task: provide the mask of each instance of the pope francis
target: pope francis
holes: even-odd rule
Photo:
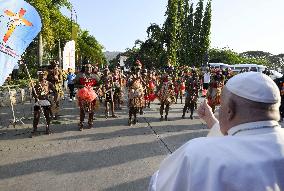
[[[210,129],[209,136],[195,139],[188,142],[163,161],[158,171],[152,176],[149,187],[149,191],[279,191],[284,190],[284,131],[278,123],[279,117],[280,92],[275,83],[266,75],[256,72],[246,72],[235,76],[229,80],[222,91],[218,121],[214,116],[211,109],[205,100],[198,109],[198,114],[207,124]]]

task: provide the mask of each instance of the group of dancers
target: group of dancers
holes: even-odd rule
[[[129,72],[125,73],[118,67],[111,71],[108,67],[101,69],[91,64],[85,64],[73,80],[74,87],[78,89],[76,96],[80,113],[79,130],[81,131],[85,128],[92,128],[94,123],[94,115],[100,105],[104,105],[105,109],[105,118],[113,117],[117,119],[116,111],[121,109],[122,103],[127,103],[129,116],[128,123],[129,126],[137,124],[137,115],[144,115],[144,109],[151,106],[152,102],[157,99],[160,103],[160,121],[168,120],[170,105],[178,103],[184,104],[181,117],[184,119],[187,112],[190,112],[190,119],[193,119],[193,113],[197,106],[197,101],[200,96],[207,97],[209,105],[215,110],[215,107],[220,104],[220,97],[221,91],[227,79],[231,77],[232,73],[227,70],[221,70],[206,68],[202,70],[185,66],[175,68],[170,65],[160,70],[144,68],[141,62],[138,59],[131,68]],[[41,111],[44,115],[46,120],[46,133],[50,134],[49,126],[52,118],[58,119],[59,105],[59,100],[64,94],[62,88],[63,72],[58,66],[58,62],[54,61],[47,70],[38,72],[38,80],[33,87],[33,96],[35,99],[33,129],[32,135],[36,135]],[[84,124],[85,114],[88,114],[88,120],[87,125]]]

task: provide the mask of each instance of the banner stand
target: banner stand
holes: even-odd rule
[[[10,85],[8,85],[7,88],[8,88],[10,103],[12,111],[13,117],[13,121],[11,121],[9,125],[7,127],[8,129],[10,125],[13,125],[14,129],[16,126],[16,124],[20,123],[19,122],[23,125],[25,124],[22,120],[26,118],[24,117],[22,117],[18,119],[19,118],[16,118],[14,109],[14,105],[13,104],[11,92]]]

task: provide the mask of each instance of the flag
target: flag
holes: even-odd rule
[[[68,70],[68,68],[70,68],[74,70],[75,70],[75,41],[73,40],[68,42],[67,42],[64,48],[63,55],[63,70]]]
[[[20,60],[21,56],[29,45],[41,30],[41,19],[37,11],[29,4],[23,0],[0,0],[0,87],[4,83],[6,79],[12,71],[14,67],[18,62]]]

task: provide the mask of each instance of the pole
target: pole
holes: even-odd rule
[[[42,40],[43,42],[42,37],[41,31],[39,34],[38,47],[38,66],[41,67],[42,67],[43,59],[43,44]]]
[[[61,46],[60,39],[58,41],[59,48],[58,51],[59,51],[58,55],[59,61],[59,67],[62,69],[63,68],[62,61]]]
[[[73,6],[71,6],[71,40],[73,36]]]

